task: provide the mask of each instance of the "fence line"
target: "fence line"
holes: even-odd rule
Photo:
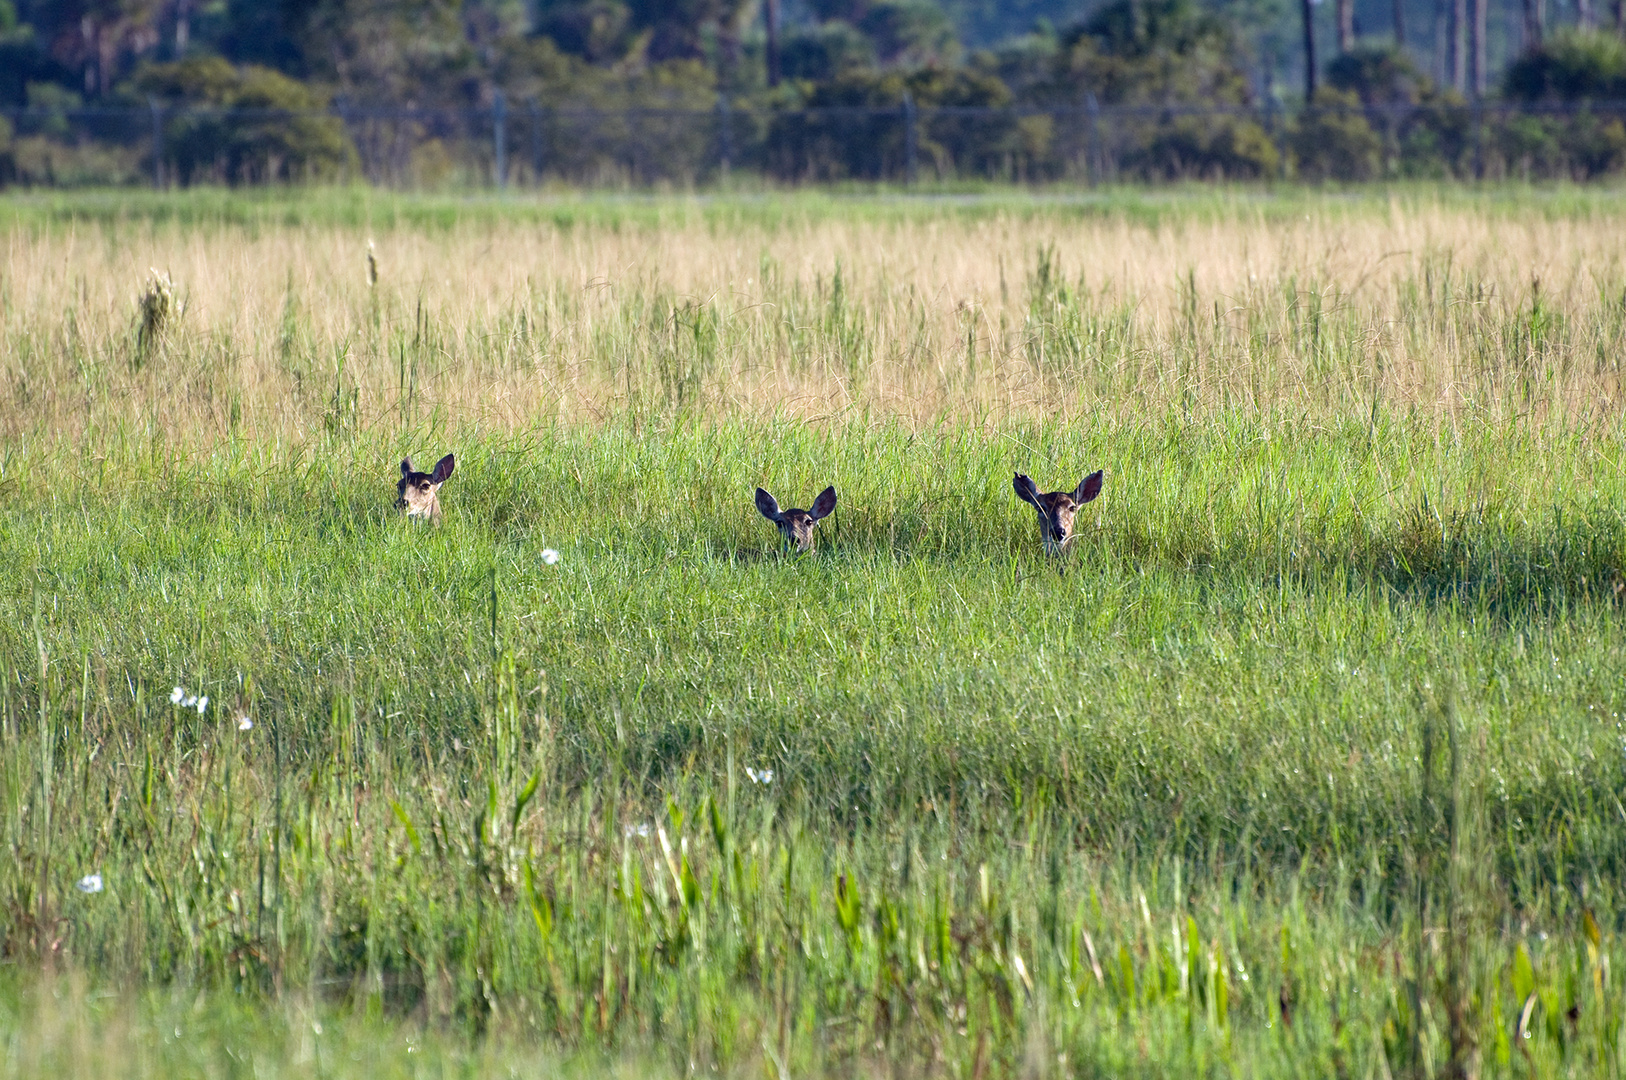
[[[1366,105],[1100,105],[1093,95],[1065,105],[1003,107],[919,104],[907,95],[896,105],[823,105],[767,111],[720,97],[712,108],[652,105],[613,109],[509,101],[499,93],[489,107],[457,108],[343,102],[321,111],[150,102],[146,105],[0,109],[0,181],[26,184],[250,182],[359,174],[379,184],[472,183],[496,187],[547,182],[695,183],[742,170],[785,181],[854,179],[914,182],[918,176],[1069,180],[1300,176],[1354,180],[1408,174],[1561,176],[1583,178],[1626,170],[1626,101],[1539,103],[1441,101]]]

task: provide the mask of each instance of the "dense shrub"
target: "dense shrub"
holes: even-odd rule
[[[131,81],[128,92],[195,107],[169,120],[164,129],[165,158],[183,184],[212,178],[233,183],[307,179],[337,175],[353,165],[356,152],[339,118],[324,114],[329,101],[322,92],[272,70],[252,65],[238,68],[217,57],[196,57],[172,63],[147,66]],[[223,111],[197,110],[196,106],[209,106]]]
[[[1499,125],[1492,134],[1489,149],[1496,159],[1498,170],[1510,175],[1528,178],[1557,177],[1582,180],[1595,178],[1617,172],[1626,164],[1626,128],[1618,117],[1600,117],[1588,111],[1572,116],[1512,116]]]
[[[1165,121],[1154,130],[1144,150],[1131,152],[1125,165],[1130,174],[1152,179],[1257,179],[1275,177],[1280,171],[1281,157],[1277,147],[1262,127],[1251,119],[1233,116],[1182,116]]]
[[[1382,167],[1382,140],[1369,123],[1359,99],[1354,93],[1324,86],[1318,92],[1313,104],[1304,111],[1290,136],[1290,142],[1299,177],[1314,181],[1358,181],[1372,179],[1379,175]]]
[[[834,21],[790,30],[781,45],[781,68],[785,78],[819,82],[874,64],[875,59],[874,47],[866,36],[846,22]]]
[[[1473,116],[1466,102],[1453,92],[1433,92],[1423,102],[1395,118],[1387,118],[1394,151],[1394,171],[1405,177],[1438,179],[1471,175],[1473,171]]]
[[[807,104],[818,112],[777,116],[768,133],[768,165],[775,174],[789,179],[877,179],[901,174],[906,153],[905,96],[917,108],[917,162],[940,172],[987,173],[1033,142],[1035,131],[1025,129],[1014,114],[964,114],[931,112],[943,108],[1000,108],[1011,105],[1009,90],[995,77],[963,69],[926,68],[909,73],[852,72],[815,88]]]
[[[1406,52],[1391,45],[1362,44],[1335,58],[1327,67],[1327,85],[1338,91],[1354,94],[1364,107],[1382,106],[1415,105],[1434,95],[1434,85]]]
[[[1509,97],[1531,102],[1547,100],[1565,101],[1626,99],[1626,42],[1614,34],[1594,31],[1565,30],[1555,34],[1540,46],[1526,52],[1510,66],[1504,80],[1504,88]]]
[[[1229,22],[1189,0],[1114,0],[1094,13],[1078,30],[1064,39],[1052,92],[1057,101],[1077,102],[1085,92],[1094,93],[1103,104],[1194,102],[1241,104],[1249,99],[1245,52]]]

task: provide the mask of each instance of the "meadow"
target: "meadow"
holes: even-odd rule
[[[349,191],[7,197],[0,214],[0,1044],[3,1075],[222,1076],[724,1075],[729,1076],[1618,1076],[1623,1070],[1626,819],[1626,386],[1626,205],[1613,190],[1417,189],[1367,193],[1199,190],[1044,198],[1012,192],[442,199]],[[1098,467],[1107,479],[1063,558],[1047,557],[1012,472],[1065,489]],[[756,485],[802,507],[827,483],[841,496],[813,554],[787,555],[750,500]],[[392,506],[401,458],[419,466],[456,452],[439,529],[403,521]]]

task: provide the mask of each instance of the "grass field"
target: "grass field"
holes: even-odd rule
[[[1621,400],[1626,341],[1625,204],[1609,191],[1404,191],[1375,195],[1205,191],[1029,199],[1017,194],[586,198],[469,204],[352,193],[27,197],[0,203],[0,829],[0,1022],[4,1075],[399,1076],[499,1075],[1612,1076],[1621,1074],[1626,912],[1626,433]],[[1011,473],[1067,489],[1096,467],[1107,479],[1064,559],[1047,558]],[[750,502],[755,485],[802,506],[827,482],[841,493],[814,554],[790,558]],[[401,457],[426,465],[456,451],[440,529],[413,527],[390,508]]]

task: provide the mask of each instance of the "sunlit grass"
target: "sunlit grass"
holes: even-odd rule
[[[12,231],[13,266],[38,258],[38,281],[4,278],[8,375],[0,450],[0,821],[10,861],[0,872],[8,1074],[411,1075],[494,1071],[1357,1076],[1443,1073],[1454,1059],[1493,1075],[1618,1074],[1622,839],[1626,489],[1616,388],[1618,269],[1579,217],[1493,228],[1479,208],[1318,210],[1310,225],[1233,215],[1157,231],[1117,220],[920,218],[868,233],[837,218],[723,231],[623,223],[568,230],[401,229],[375,237],[381,294],[367,285],[366,236],[345,227],[158,227],[140,244],[108,224]],[[1061,488],[1099,467],[1107,479],[1065,560],[1047,558],[1012,472]],[[750,499],[758,484],[795,503],[831,483],[841,495],[812,555],[788,557]],[[398,461],[458,454],[438,530],[402,521],[392,508]],[[135,343],[136,294],[151,261],[169,269],[187,306],[145,357]],[[1269,268],[1252,304],[1220,309],[1202,281],[1241,280],[1248,257]],[[769,297],[730,308],[699,286],[765,280]],[[1408,229],[1458,246],[1385,257]],[[644,270],[602,285],[593,272],[641,249]],[[1090,251],[1123,259],[1121,277],[1097,286]],[[420,310],[398,282],[435,276]],[[73,257],[90,244],[116,253],[106,268]]]

